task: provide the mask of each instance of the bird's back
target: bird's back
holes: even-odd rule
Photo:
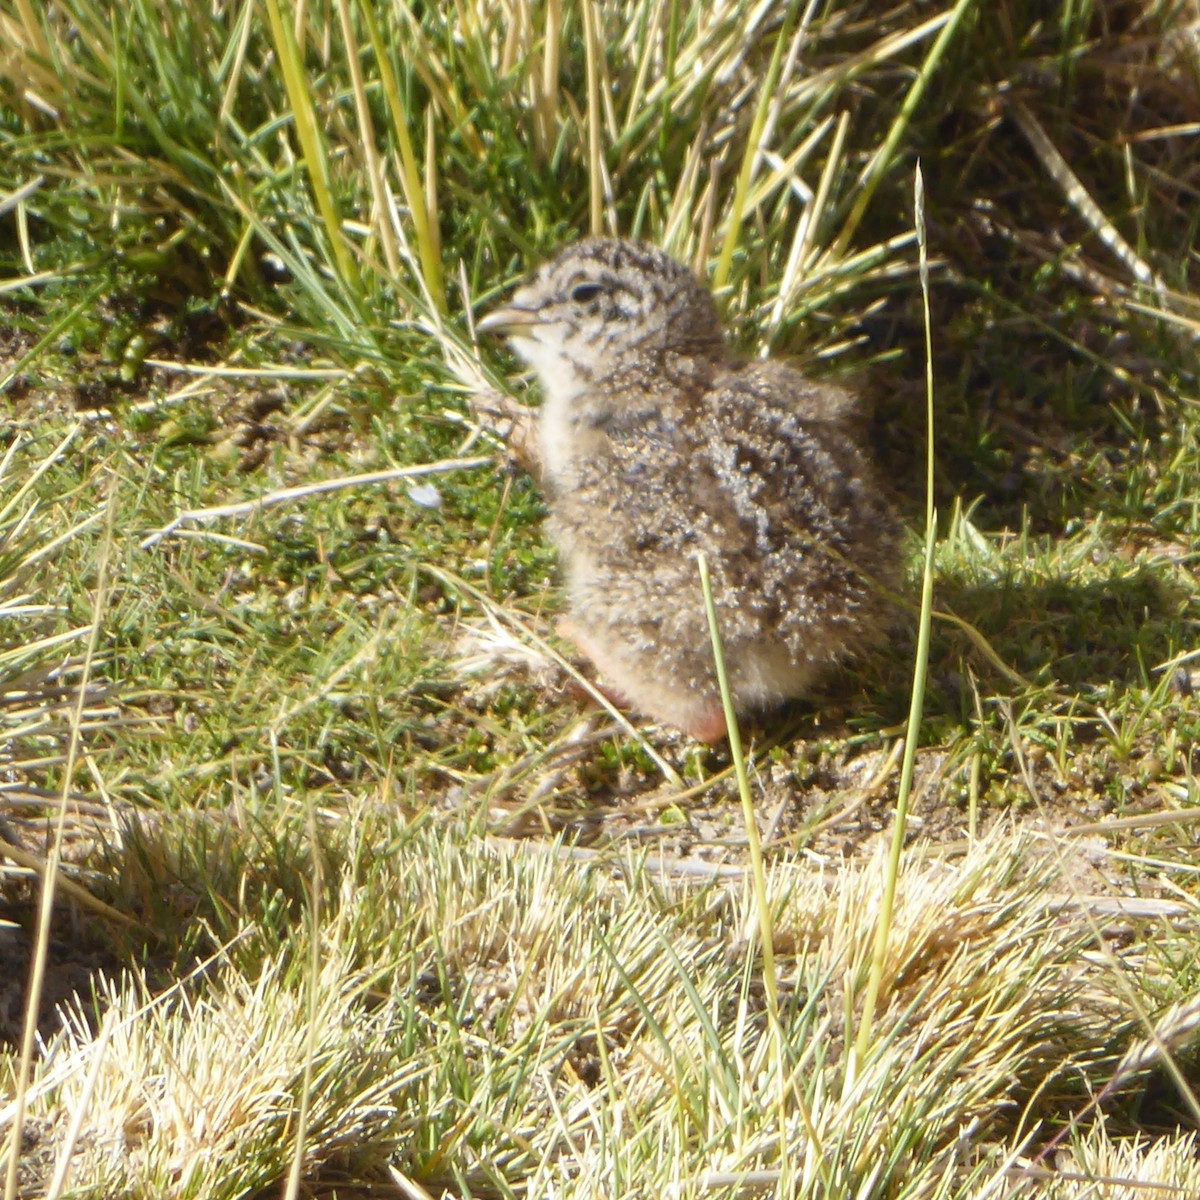
[[[568,571],[585,590],[584,602],[623,620],[659,627],[682,639],[703,625],[696,556],[702,550],[708,557],[724,634],[733,647],[756,644],[819,661],[835,657],[848,636],[869,638],[880,624],[895,560],[896,527],[880,486],[856,442],[854,404],[844,391],[813,383],[781,363],[747,363],[721,370],[705,388],[683,392],[676,386],[651,402],[614,404],[611,388],[605,397],[614,414],[553,507],[556,539],[566,552]]]

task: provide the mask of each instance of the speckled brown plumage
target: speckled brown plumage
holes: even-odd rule
[[[728,355],[712,295],[685,267],[649,245],[617,239],[591,239],[568,247],[534,273],[507,305],[484,318],[479,327],[504,332],[540,377],[545,396],[540,419],[541,455],[553,537],[565,565],[570,605],[569,633],[607,680],[644,713],[710,741],[725,733],[696,559],[701,550],[707,555],[737,711],[759,710],[806,692],[823,669],[877,638],[888,622],[884,589],[894,586],[898,560],[896,523],[857,438],[855,402],[844,390],[813,382],[780,361],[741,361]]]

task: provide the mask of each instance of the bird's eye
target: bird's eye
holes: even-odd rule
[[[603,289],[600,284],[587,282],[575,285],[571,290],[570,297],[573,302],[581,304],[587,304],[601,294]]]

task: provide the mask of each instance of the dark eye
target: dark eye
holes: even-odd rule
[[[581,304],[588,303],[600,295],[603,290],[601,284],[584,282],[576,285],[571,289],[570,297],[573,302]]]

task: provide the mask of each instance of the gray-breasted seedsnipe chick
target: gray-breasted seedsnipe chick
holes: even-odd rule
[[[689,270],[653,246],[620,239],[590,239],[569,246],[533,273],[508,304],[483,318],[479,329],[503,332],[539,376],[544,392],[539,434],[552,533],[565,566],[571,610],[565,630],[602,673],[638,710],[708,742],[726,734],[696,557],[706,552],[735,705],[740,714],[804,694],[822,669],[877,638],[886,627],[889,607],[881,589],[894,586],[898,563],[897,525],[855,435],[855,404],[847,392],[810,381],[783,362],[731,358],[711,294]]]

